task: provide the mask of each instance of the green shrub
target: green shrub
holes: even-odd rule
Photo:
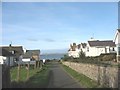
[[[65,56],[61,59],[65,60],[63,61],[72,60],[73,57],[67,56],[69,55],[63,55]]]
[[[101,54],[99,58],[101,59],[99,60],[106,61],[114,61],[112,60],[116,59],[116,53],[111,53],[107,54]]]
[[[85,54],[82,50],[79,54],[79,58],[82,59],[86,58]]]

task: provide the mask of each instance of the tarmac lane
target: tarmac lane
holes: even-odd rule
[[[47,88],[82,88],[78,82],[74,80],[71,76],[66,73],[58,62],[53,62],[53,65],[51,66],[49,75],[50,75],[48,86]]]

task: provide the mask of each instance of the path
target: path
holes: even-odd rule
[[[54,62],[51,64],[53,64],[50,69],[50,80],[49,81],[48,88],[81,88],[81,87],[78,83],[77,81],[76,81],[72,78],[66,73],[58,62]]]

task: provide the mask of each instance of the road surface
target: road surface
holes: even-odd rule
[[[67,74],[69,73],[66,73],[58,62],[53,62],[51,67],[50,70],[50,77],[49,81],[48,88],[81,88],[81,87],[78,82],[73,79],[70,75]]]

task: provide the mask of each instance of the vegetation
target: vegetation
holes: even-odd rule
[[[39,69],[32,69],[34,68],[30,67],[30,75],[28,80],[26,79],[27,75],[27,69],[26,71],[25,67],[22,67],[20,71],[20,80],[18,83],[17,78],[17,67],[12,68],[11,71],[11,87],[14,88],[32,88],[45,87],[46,84],[47,86],[49,73],[48,67],[49,69],[50,64],[47,63],[47,64],[42,67],[42,69],[38,68]]]
[[[79,54],[79,56],[81,59],[85,59],[86,57],[84,52],[82,50]]]
[[[116,59],[116,53],[111,53],[107,54],[101,54],[99,57],[101,61],[114,61],[112,60]]]
[[[64,55],[63,59],[62,57],[61,59],[65,61],[67,61],[73,59],[73,57],[69,57],[68,55]]]
[[[82,87],[83,85],[83,88],[97,88],[98,86],[96,82],[86,76],[82,74],[80,74],[74,70],[70,68],[67,66],[63,65],[63,68],[74,78],[79,82]]]
[[[25,66],[21,66],[20,71],[20,81],[26,81],[27,74],[27,70]],[[18,67],[12,67],[10,71],[11,75],[11,81],[17,81],[17,75]],[[31,66],[29,71],[29,75],[31,75],[28,77],[31,77],[35,75],[37,71],[38,73],[40,70],[40,68],[33,69],[33,67]]]
[[[86,57],[84,53],[81,51],[79,55],[79,58],[76,58],[70,57],[66,55],[65,54],[64,58],[62,58],[63,61],[67,61],[81,63],[92,64],[106,66],[117,66],[117,62],[115,65],[113,64],[116,59],[116,54],[115,53],[109,54],[101,54],[100,56],[94,57]]]
[[[48,83],[49,74],[49,70],[48,69],[50,65],[45,65],[42,69],[41,71],[37,72],[37,74],[36,74],[32,77],[26,82],[26,87],[33,88],[41,88],[42,87],[43,88],[44,86],[45,88]]]

